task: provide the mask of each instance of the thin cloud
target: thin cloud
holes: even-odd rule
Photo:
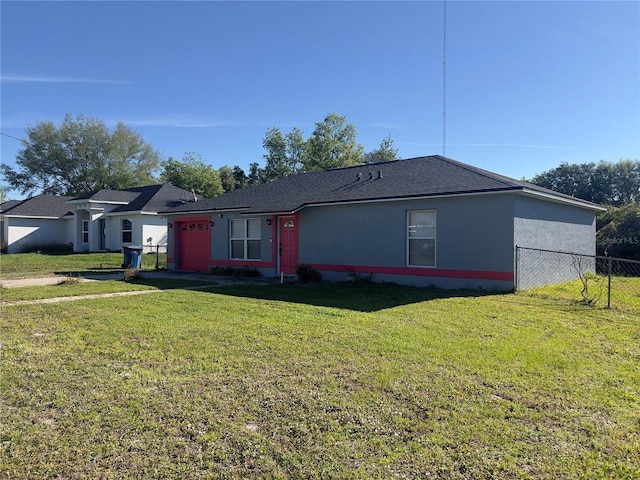
[[[50,76],[24,75],[4,74],[0,77],[1,83],[47,83],[70,84],[126,84],[130,82],[106,79],[64,77]]]
[[[478,147],[501,148],[519,148],[542,149],[567,149],[572,148],[567,146],[549,145],[523,144],[495,143],[446,143],[445,147]],[[442,146],[442,143],[431,143],[409,142],[397,142],[403,144],[421,146]]]
[[[479,143],[470,143],[468,144],[445,144],[448,146],[458,146],[481,147],[495,147],[518,148],[546,149],[563,149],[570,148],[565,146],[549,145],[522,144],[508,144],[494,143],[496,144],[489,143],[485,144]]]
[[[203,119],[175,116],[177,117],[165,116],[157,117],[138,119],[133,119],[123,120],[123,123],[131,126],[144,127],[161,127],[184,128],[209,128],[228,127],[241,126],[241,123],[233,121]]]
[[[374,123],[367,125],[370,128],[381,128],[385,129],[398,130],[407,128],[406,125],[402,124],[394,123]]]

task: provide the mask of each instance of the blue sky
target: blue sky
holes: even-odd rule
[[[45,120],[59,123],[66,113],[100,118],[110,126],[123,120],[165,157],[182,158],[185,152],[198,152],[214,167],[239,165],[246,170],[253,161],[264,165],[262,142],[266,129],[278,126],[285,134],[297,125],[307,137],[329,112],[345,115],[358,129],[358,141],[370,152],[389,134],[402,158],[443,153],[443,1],[388,2],[15,2],[1,1],[1,154],[3,163],[13,164],[22,143],[4,135],[24,138],[26,127]],[[446,156],[515,178],[529,177],[560,164],[640,158],[640,1],[465,2],[449,0],[446,5]]]

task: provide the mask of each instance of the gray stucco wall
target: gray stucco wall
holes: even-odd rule
[[[475,196],[340,205],[306,208],[299,213],[299,263],[380,267],[407,267],[407,210],[436,209],[436,270],[465,270],[499,272],[513,272],[513,224],[512,220],[513,200],[511,195],[479,195]],[[461,278],[447,278],[425,274],[425,268],[417,275],[375,274],[373,279],[420,285],[435,285],[456,288],[462,287],[508,289],[512,288],[513,283]],[[330,277],[344,280],[346,274],[333,274],[329,272],[322,272],[326,279]]]
[[[596,227],[594,211],[562,204],[524,196],[517,196],[514,205],[514,243],[519,246],[591,255],[595,255],[595,235]]]
[[[514,244],[524,248],[518,250],[516,272],[517,287],[521,289],[578,279],[578,269],[595,271],[595,248],[596,215],[595,211],[518,195],[514,204]],[[579,254],[572,256],[567,253]],[[546,251],[529,250],[538,249]]]

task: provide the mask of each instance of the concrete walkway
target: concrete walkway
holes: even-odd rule
[[[274,277],[269,278],[261,277],[243,278],[239,277],[222,277],[196,273],[163,271],[146,271],[139,274],[143,278],[161,278],[203,281],[203,285],[180,287],[184,290],[196,290],[209,288],[214,286],[238,284],[273,284],[282,282],[290,283],[296,278],[292,276],[282,278]],[[67,302],[78,300],[149,294],[163,292],[168,290],[156,289],[158,290],[148,290],[72,296],[10,302],[0,302],[1,306],[28,305]],[[5,280],[0,280],[0,288],[18,288],[22,287],[56,285],[71,277],[67,276],[50,276],[47,277]],[[94,274],[72,277],[84,282],[111,280],[122,280],[122,273],[115,274]]]
[[[54,285],[58,284],[66,278],[68,278],[64,276],[57,276],[53,277],[31,278],[22,279],[0,280],[0,288],[15,288],[33,286],[41,286]]]
[[[278,277],[232,277],[216,276],[200,273],[164,271],[142,271],[140,274],[141,278],[164,278],[169,279],[192,280],[205,282],[209,282],[213,285],[228,284],[271,284],[280,283],[281,279]],[[15,288],[33,286],[39,286],[56,285],[69,278],[77,278],[80,282],[107,280],[122,280],[123,276],[120,272],[111,274],[84,274],[81,276],[71,276],[65,275],[18,279],[0,279],[0,288]],[[289,283],[296,278],[287,275],[282,281]]]

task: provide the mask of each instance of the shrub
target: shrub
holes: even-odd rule
[[[32,244],[27,244],[22,247],[20,251],[22,253],[37,253],[54,254],[69,253],[73,252],[73,244],[71,243],[66,244],[62,243],[52,243],[38,244],[34,243]]]
[[[140,278],[141,278],[139,270],[134,268],[127,268],[123,273],[123,281],[128,282],[132,282]]]
[[[251,267],[242,267],[220,266],[214,266],[210,268],[209,272],[211,275],[218,276],[246,277],[256,277],[261,275],[259,271],[255,268]]]
[[[352,268],[348,269],[346,277],[347,281],[351,281],[355,283],[373,283],[373,273],[361,274],[355,272]]]
[[[322,281],[322,277],[321,273],[312,266],[307,264],[299,264],[296,269],[296,273],[298,276],[300,282],[309,283],[318,283]]]

